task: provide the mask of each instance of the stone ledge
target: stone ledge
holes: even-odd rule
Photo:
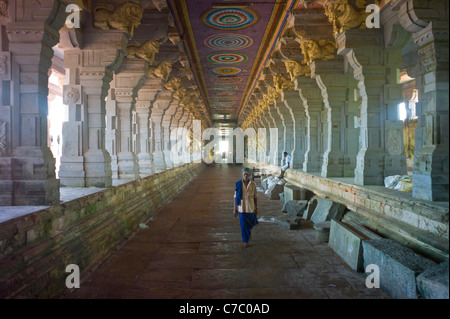
[[[77,264],[82,272],[99,263],[106,252],[122,239],[137,230],[138,226],[166,204],[180,191],[197,177],[204,168],[204,165],[191,163],[154,175],[67,202],[36,212],[9,220],[0,224],[0,298],[51,298],[64,288],[65,279],[67,275],[64,271],[67,264]]]

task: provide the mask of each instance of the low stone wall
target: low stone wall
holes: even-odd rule
[[[98,264],[109,250],[117,243],[137,229],[138,225],[146,220],[159,209],[166,205],[177,193],[199,176],[205,165],[191,163],[144,178],[118,186],[13,219],[0,224],[0,298],[52,298],[65,288],[65,279],[69,274],[64,271],[68,264],[78,264],[81,273]]]
[[[384,237],[392,239],[437,262],[448,260],[449,240],[449,209],[426,201],[405,198],[402,193],[397,195],[377,191],[363,186],[359,186],[294,170],[287,170],[284,177],[287,182],[296,186],[310,190],[320,197],[345,205],[351,212],[346,214],[349,220],[353,220]],[[259,162],[255,164],[244,164],[249,167],[257,167],[267,174],[278,175],[281,171],[279,166]]]

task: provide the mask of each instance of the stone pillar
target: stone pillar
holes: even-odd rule
[[[338,56],[332,60],[326,61],[322,61],[316,60],[311,63],[311,77],[315,79],[321,91],[324,105],[324,121],[325,123],[323,132],[324,150],[321,172],[321,177],[345,177],[344,170],[345,164],[344,160],[345,148],[345,129],[347,125],[345,117],[345,105],[348,98],[348,88],[352,88],[352,82],[355,82],[352,76],[344,74],[344,62],[342,57]]]
[[[449,154],[448,116],[449,112],[449,86],[448,71],[449,67],[448,46],[449,41],[448,30],[448,3],[440,1],[430,1],[423,3],[416,1],[408,1],[401,4],[398,13],[399,19],[403,27],[412,34],[414,42],[418,47],[417,51],[419,64],[415,63],[411,68],[414,72],[408,70],[408,74],[416,79],[419,101],[416,105],[416,113],[418,117],[416,133],[413,173],[413,197],[426,200],[439,201],[449,201],[449,172],[448,168]]]
[[[320,124],[321,120],[322,105],[323,103],[321,93],[315,80],[305,77],[294,79],[295,88],[298,92],[300,99],[302,100],[305,111],[306,119],[306,144],[305,159],[303,165],[303,171],[309,173],[316,173],[320,172],[321,168],[321,130]]]
[[[292,154],[292,168],[302,170],[305,157],[305,147],[306,143],[305,124],[306,119],[305,114],[305,110],[302,102],[299,96],[298,91],[293,90],[283,92],[283,100],[287,108],[292,112],[293,126],[293,140],[294,144]]]
[[[152,156],[150,152],[149,133],[149,125],[150,105],[150,101],[145,104],[142,101],[138,104],[137,102],[135,107],[137,120],[138,132],[136,143],[136,150],[139,175],[142,178],[153,174],[152,160]]]
[[[353,76],[358,82],[358,92],[361,99],[360,138],[360,144],[355,171],[355,183],[359,185],[383,185],[386,174],[406,174],[406,161],[403,154],[403,130],[395,127],[395,117],[392,113],[402,98],[401,86],[393,82],[386,70],[390,60],[397,58],[399,52],[390,52],[384,49],[381,31],[376,29],[358,30],[351,29],[337,35],[338,49],[338,54],[345,56],[346,61],[353,71]],[[385,130],[391,131],[385,135]],[[388,81],[386,84],[386,76]]]
[[[138,148],[136,151],[137,155],[137,160],[139,168],[139,175],[142,177],[151,175],[155,173],[153,161],[154,140],[153,124],[150,118],[152,111],[152,106],[159,92],[163,90],[162,81],[158,78],[147,78],[137,93],[136,104],[137,119],[139,132],[136,143]]]
[[[117,154],[118,174],[119,180],[133,180],[139,177],[138,172],[139,172],[136,155],[132,149],[132,109],[134,106],[134,99],[132,89],[121,89],[115,88],[115,94],[117,103],[118,117],[118,127],[120,131],[120,140]]]
[[[0,155],[1,175],[0,188],[6,195],[1,200],[1,205],[49,205],[59,202],[59,182],[56,178],[55,171],[55,160],[47,144],[48,84],[48,71],[52,63],[53,52],[52,47],[59,42],[59,30],[64,24],[65,18],[63,5],[58,1],[45,1],[25,3],[30,6],[25,10],[23,2],[19,3],[9,2],[10,22],[1,27],[2,39],[2,50],[0,54],[0,65],[5,67],[0,73],[0,78],[3,82],[1,103],[3,112],[0,118]],[[13,95],[2,95],[7,88]],[[8,40],[4,37],[6,33]]]
[[[78,48],[65,51],[64,58],[66,65],[78,73],[70,77],[70,85],[77,84],[81,86],[85,99],[84,103],[87,107],[87,141],[84,154],[85,187],[108,187],[112,185],[111,158],[105,147],[105,122],[106,104],[105,99],[108,93],[110,83],[113,78],[113,73],[121,66],[128,42],[141,19],[143,11],[137,3],[123,3],[124,9],[130,12],[129,16],[125,17],[115,12],[113,18],[118,20],[111,25],[101,22],[104,17],[93,8],[92,13],[86,12],[86,22],[83,28],[83,40],[82,51]],[[115,3],[110,3],[116,8]]]
[[[172,101],[172,92],[168,91],[162,91],[158,93],[155,101],[152,106],[151,114],[151,118],[153,133],[153,163],[155,172],[158,173],[163,171],[167,168],[164,157],[163,148],[163,134],[162,121],[165,110],[169,108]]]
[[[0,97],[0,181],[0,206],[9,206],[13,205],[14,199],[14,189],[11,166],[12,162],[11,154],[13,146],[12,143],[13,106],[14,99],[11,95],[11,79],[14,78],[18,79],[19,77],[17,66],[14,66],[15,74],[13,74],[13,63],[11,59],[11,52],[9,51],[8,39],[4,33],[0,31],[0,70],[2,70],[0,73]],[[0,23],[0,28],[4,28],[3,27]]]
[[[276,156],[272,158],[271,163],[278,166],[283,163],[283,158],[284,160],[283,154],[285,147],[285,127],[283,123],[283,119],[277,111],[276,107],[272,104],[267,107],[267,113],[273,124],[272,128],[275,128],[277,131],[277,136],[276,140],[272,139],[274,138],[273,134],[269,133],[271,142],[271,153],[275,141],[277,145],[277,149],[275,150]]]
[[[174,168],[174,164],[172,158],[171,149],[172,145],[171,140],[171,126],[173,118],[176,113],[181,106],[179,106],[178,101],[175,100],[171,103],[169,108],[165,110],[162,121],[163,137],[163,149],[164,157],[166,165],[166,169]]]
[[[117,102],[115,98],[114,90],[110,90],[107,99],[105,106],[106,110],[105,149],[110,153],[111,159],[111,166],[112,180],[119,180],[118,171],[118,159],[117,154],[119,150],[120,132],[118,115]]]
[[[181,163],[180,153],[181,151],[180,146],[181,148],[181,143],[183,134],[183,130],[180,123],[182,118],[185,111],[183,107],[178,107],[176,112],[172,118],[170,126],[170,144],[171,156],[172,162],[174,167],[178,167]],[[176,104],[176,101],[172,102]]]

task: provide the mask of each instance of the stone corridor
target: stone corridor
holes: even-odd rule
[[[155,298],[160,299],[179,298],[183,299],[244,298],[283,298],[312,298],[316,299],[339,298],[387,298],[381,289],[366,289],[364,274],[352,271],[328,246],[315,240],[314,229],[311,222],[305,221],[299,230],[286,230],[270,222],[261,222],[253,231],[249,248],[242,248],[239,220],[232,215],[234,182],[240,178],[240,167],[216,165],[205,169],[199,177],[149,221],[147,229],[140,229],[134,236],[114,248],[101,265],[90,274],[80,273],[81,285],[79,289],[66,290],[59,298]],[[270,200],[262,193],[258,193],[259,217],[281,214],[282,205],[279,200]]]

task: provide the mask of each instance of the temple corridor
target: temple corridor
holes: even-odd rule
[[[0,0],[0,299],[158,298],[195,299],[205,298],[449,299],[449,0]],[[248,168],[258,185],[260,222],[247,249],[243,249],[239,218],[233,218],[233,186],[241,177],[241,168]]]
[[[206,299],[221,298],[231,299],[302,298],[388,298],[380,289],[365,287],[365,274],[354,272],[331,250],[327,243],[320,243],[315,240],[314,229],[311,222],[305,221],[299,230],[286,230],[271,222],[260,222],[253,230],[249,248],[242,248],[239,219],[232,216],[234,184],[240,177],[242,167],[217,165],[204,170],[197,179],[147,222],[148,229],[139,229],[135,235],[115,248],[98,268],[90,274],[81,274],[81,287],[62,297],[69,298],[158,298]],[[258,217],[280,215],[282,206],[279,200],[270,200],[262,193],[258,193]]]

